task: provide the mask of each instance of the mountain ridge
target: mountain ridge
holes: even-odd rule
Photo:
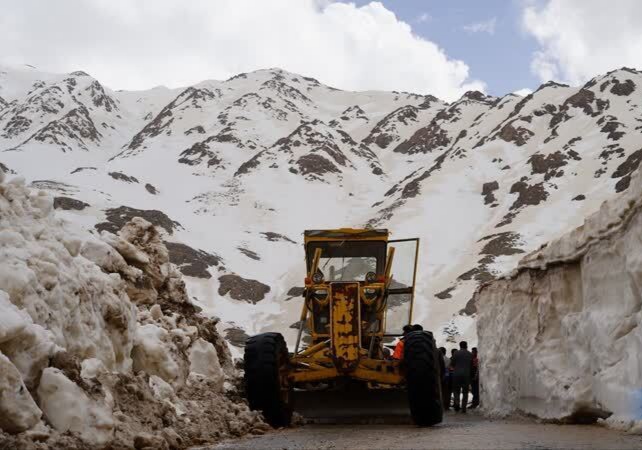
[[[58,212],[90,229],[133,211],[156,211],[183,226],[166,235],[168,242],[189,246],[195,253],[218,254],[225,265],[209,265],[210,278],[188,277],[190,295],[198,298],[204,308],[223,318],[220,326],[252,333],[272,328],[292,334],[288,326],[297,320],[299,305],[286,294],[302,283],[301,251],[294,251],[291,242],[301,243],[300,233],[306,228],[349,226],[389,227],[396,236],[422,236],[416,318],[443,339],[459,336],[473,338],[475,306],[471,299],[476,285],[512,268],[519,255],[576,226],[603,201],[625,191],[642,158],[642,111],[634,94],[642,84],[642,73],[627,67],[596,77],[579,88],[549,81],[524,98],[511,93],[498,98],[472,90],[450,104],[430,95],[393,92],[349,92],[327,87],[313,79],[278,69],[259,70],[220,81],[207,80],[185,88],[129,92],[110,90],[85,73],[28,75],[3,67],[0,82],[0,163],[59,197],[70,198],[89,206]],[[229,273],[271,287],[260,301],[248,303],[219,293],[219,277]],[[285,239],[266,240],[265,232]]]

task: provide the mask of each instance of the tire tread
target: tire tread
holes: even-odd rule
[[[246,342],[244,357],[245,372],[244,377],[247,398],[251,409],[261,411],[267,423],[276,428],[289,426],[291,422],[292,412],[291,406],[283,401],[280,394],[279,365],[281,359],[288,363],[288,350],[283,336],[279,333],[270,332],[250,337]]]
[[[432,426],[443,421],[443,411],[441,395],[441,375],[438,360],[438,351],[432,334],[428,332],[417,331],[408,334],[405,339],[404,346],[404,361],[410,408],[413,421],[420,426]]]

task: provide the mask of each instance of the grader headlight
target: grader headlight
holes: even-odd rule
[[[363,291],[363,299],[365,303],[369,305],[379,297],[382,291],[378,288],[368,287],[364,287],[362,293]]]
[[[318,303],[323,304],[327,303],[328,297],[328,290],[326,289],[316,289],[312,291],[312,296]]]

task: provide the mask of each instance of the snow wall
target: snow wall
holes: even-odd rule
[[[524,257],[514,271],[501,279],[482,286],[475,296],[479,310],[477,327],[481,362],[482,400],[487,413],[501,417],[518,411],[544,419],[574,422],[602,420],[614,427],[642,434],[642,170],[632,177],[630,188],[618,198],[604,203],[597,212],[587,218],[582,226]]]
[[[218,320],[203,316],[189,300],[181,274],[170,261],[160,230],[141,218],[135,218],[124,226],[117,235],[104,231],[98,236],[55,216],[52,198],[45,192],[28,189],[20,177],[6,182],[0,169],[0,448],[184,448],[250,432],[260,433],[268,429],[256,412],[250,412],[237,389],[240,381],[226,344],[215,328]]]

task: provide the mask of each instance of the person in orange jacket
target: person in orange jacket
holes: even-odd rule
[[[406,336],[409,332],[413,331],[413,327],[410,325],[405,325],[403,328],[403,335],[396,345],[393,353],[392,358],[398,360],[403,360],[404,354],[404,340]]]

